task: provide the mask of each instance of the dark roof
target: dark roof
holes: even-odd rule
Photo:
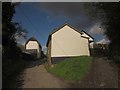
[[[30,41],[36,41],[38,40],[34,37],[29,38],[31,39],[27,39]]]
[[[37,41],[38,45],[39,43],[40,48],[42,48],[40,43],[39,42],[35,37],[31,37],[31,38],[27,40],[25,44],[25,48],[26,48],[26,44],[30,41]]]
[[[86,34],[94,40],[94,38],[90,35],[84,31],[83,30],[80,32],[84,32]]]
[[[82,32],[70,25],[66,23],[65,24],[58,28],[53,31],[49,34],[46,46],[48,46],[48,43],[51,39],[51,35],[58,31],[62,28],[67,25],[68,26],[82,35],[83,33],[82,34],[83,30],[82,31]],[[88,40],[88,38],[83,36],[83,38],[87,38]],[[87,32],[86,34],[88,35]],[[90,34],[89,36],[91,37]]]
[[[81,32],[72,26],[66,23],[65,24],[59,27],[50,33],[50,35],[51,35],[58,31],[62,28],[67,25],[68,26],[76,31],[81,34],[83,34]]]

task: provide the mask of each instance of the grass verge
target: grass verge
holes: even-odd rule
[[[84,56],[78,56],[80,57],[75,57],[66,59],[63,61],[62,61],[59,63],[55,65],[53,66],[55,67],[46,67],[46,68],[48,71],[49,72],[65,79],[65,80],[74,81],[78,81],[82,79],[89,70],[91,66],[92,62],[92,57]]]

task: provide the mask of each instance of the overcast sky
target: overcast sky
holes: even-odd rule
[[[28,3],[22,2],[16,8],[16,12],[14,16],[13,21],[20,23],[20,25],[28,31],[28,39],[33,36],[40,42],[42,46],[45,46],[46,44],[49,33],[53,31],[54,29],[59,27],[65,23],[67,23],[71,25],[77,29],[81,31],[82,30],[86,31],[89,34],[93,37],[94,37],[96,41],[98,41],[105,40],[105,36],[103,34],[104,30],[101,28],[100,27],[101,22],[98,18],[95,7],[91,6],[95,3],[72,3],[52,3],[34,3],[26,2]],[[25,43],[26,40],[22,40],[24,39],[20,40],[21,43]]]

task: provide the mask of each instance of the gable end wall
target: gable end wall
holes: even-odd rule
[[[62,29],[58,31],[53,34],[52,33],[51,44],[51,57],[69,57],[78,56],[85,55],[89,56],[90,55],[89,52],[89,44],[88,39],[84,38],[82,38],[80,33],[77,32],[73,29],[67,26],[66,26],[62,28],[60,28]]]

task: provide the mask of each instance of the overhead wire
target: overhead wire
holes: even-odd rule
[[[28,16],[25,14],[24,10],[20,6],[18,6],[19,7],[19,9],[22,13],[28,22],[31,24],[33,29],[36,31],[37,34],[39,34],[39,35],[42,39],[45,40],[45,37],[42,36],[42,34],[39,32],[39,30],[38,31],[34,24],[31,22],[31,20],[28,18]],[[60,45],[54,40],[53,40],[58,48],[61,49],[64,54],[66,54],[66,52],[61,48]],[[34,27],[34,28],[33,27]],[[34,28],[35,28],[35,29]]]

